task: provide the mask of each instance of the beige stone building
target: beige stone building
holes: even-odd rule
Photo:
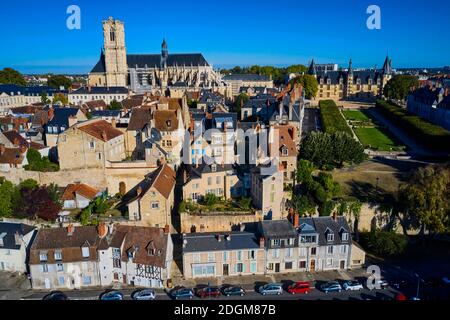
[[[273,128],[276,132],[274,137],[278,137],[278,141],[277,150],[270,150],[272,157],[278,157],[283,172],[283,176],[284,186],[291,185],[294,183],[297,166],[297,161],[298,151],[294,140],[296,137],[296,128],[292,126],[274,126]],[[272,144],[268,146],[271,148]]]
[[[183,173],[183,199],[186,201],[191,201],[196,202],[207,194],[214,194],[218,197],[228,199],[240,197],[243,191],[243,186],[236,173],[232,165],[218,165],[214,163],[210,165],[205,163],[198,165],[185,165],[182,167]]]
[[[130,221],[139,221],[143,226],[162,227],[167,225],[172,226],[171,216],[174,204],[175,171],[170,166],[166,164],[146,176],[142,181],[123,196],[122,201],[118,206],[120,210],[127,213]]]
[[[251,169],[251,196],[255,207],[263,211],[264,216],[269,219],[276,220],[284,218],[284,202],[283,197],[284,193],[282,187],[284,182],[283,177],[283,172],[276,166],[274,167],[261,165]]]
[[[391,78],[393,73],[391,59],[386,57],[382,70],[353,70],[352,60],[350,58],[349,66],[347,71],[318,71],[313,59],[311,63],[307,74],[315,76],[319,85],[318,92],[315,98],[318,100],[328,99],[332,99],[336,101],[341,100],[373,100],[378,97],[382,96],[384,87]]]
[[[264,264],[265,258],[264,239],[260,245],[260,240],[254,233],[242,231],[244,232],[216,233],[210,233],[188,234],[183,237],[183,273],[185,278],[211,277],[234,276],[242,275],[263,274],[265,265]]]
[[[57,146],[60,166],[61,170],[70,170],[96,168],[105,168],[108,161],[122,161],[125,157],[125,152],[124,137],[123,133],[104,120],[99,120],[92,120],[76,124],[60,134]]]
[[[232,74],[223,76],[223,80],[227,85],[227,86],[231,87],[231,91],[233,96],[237,96],[240,92],[242,87],[251,88],[262,88],[260,87],[269,88],[274,88],[274,83],[270,76],[254,74]]]

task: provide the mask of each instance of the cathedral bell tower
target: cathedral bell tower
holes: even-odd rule
[[[106,86],[127,86],[128,71],[126,51],[124,25],[122,21],[114,20],[111,16],[108,20],[103,21],[104,48],[106,79]]]
[[[161,47],[161,51],[160,70],[161,87],[166,87],[168,84],[168,78],[169,78],[167,66],[168,55],[168,51],[167,44],[165,39],[164,38]]]

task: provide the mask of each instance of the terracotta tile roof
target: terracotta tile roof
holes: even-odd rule
[[[68,228],[56,228],[40,229],[31,247],[30,254],[30,264],[40,264],[40,251],[47,251],[47,263],[56,263],[54,255],[55,251],[60,250],[62,253],[62,262],[91,261],[97,261],[97,248],[104,239],[101,239],[98,234],[96,226],[78,226],[74,228],[72,235],[69,235]],[[90,253],[89,258],[83,258],[81,248],[85,246],[90,246]]]
[[[115,128],[105,120],[97,120],[99,121],[92,122],[85,125],[79,125],[78,129],[85,132],[90,135],[96,138],[105,142],[124,134],[121,131]]]
[[[10,148],[3,146],[5,145],[0,145],[0,163],[13,165],[17,165],[22,164],[23,161],[25,156],[25,150],[22,148]]]
[[[155,128],[161,131],[174,131],[178,129],[178,121],[176,111],[168,110],[157,110],[154,112]]]
[[[294,127],[290,126],[274,126],[274,129],[278,129],[279,135],[279,142],[280,156],[285,157],[287,156],[283,154],[282,156],[281,151],[284,145],[287,148],[288,152],[288,157],[295,156],[297,156],[298,152],[296,146],[296,145],[291,135],[293,135],[295,130]]]
[[[22,145],[28,146],[29,145],[26,139],[21,136],[16,130],[10,130],[12,131],[7,131],[3,132],[3,134],[14,146],[18,147]]]
[[[29,143],[29,147],[34,149],[36,150],[40,150],[46,148],[46,146],[42,144],[35,142],[33,142],[33,141]]]
[[[143,101],[143,97],[132,97],[127,99],[126,99],[121,102],[123,108],[128,109],[132,109],[136,107],[140,107],[142,105]]]
[[[132,110],[132,112],[129,124],[128,123],[127,131],[138,131],[143,129],[146,124],[150,123],[151,118],[152,120],[151,110],[143,108],[136,108]]]
[[[100,191],[89,186],[85,184],[78,183],[76,184],[69,184],[65,189],[62,196],[61,195],[61,200],[74,200],[76,196],[76,194],[79,194],[84,197],[90,200],[93,200],[97,195]]]
[[[92,101],[86,102],[82,105],[82,108],[88,109],[89,111],[100,110],[105,110],[107,109],[107,105],[105,101],[103,100],[96,100]]]
[[[11,111],[16,114],[34,114],[38,111],[42,110],[43,108],[43,106],[39,105],[26,105],[28,106],[23,106],[19,107],[11,108]]]
[[[169,198],[172,191],[175,185],[176,173],[169,165],[165,164],[146,176],[144,180],[143,180],[123,196],[122,201],[117,207],[122,207],[142,197],[153,187],[162,195],[167,199]]]
[[[128,254],[129,253],[134,251],[134,257],[133,262],[137,264],[151,265],[163,268],[166,268],[165,263],[167,251],[168,235],[164,233],[162,228],[130,226],[120,225],[116,227],[120,239],[122,239],[121,244],[123,243],[121,259],[124,261],[129,261]]]

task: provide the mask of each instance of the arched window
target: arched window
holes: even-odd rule
[[[112,30],[110,32],[110,40],[111,42],[115,42],[115,32],[116,31]]]

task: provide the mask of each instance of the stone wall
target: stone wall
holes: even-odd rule
[[[262,212],[258,211],[254,213],[212,213],[198,214],[180,213],[181,227],[181,233],[191,233],[192,226],[195,226],[197,232],[215,232],[230,231],[235,228],[238,228],[239,224],[243,223],[258,222],[263,220]]]

